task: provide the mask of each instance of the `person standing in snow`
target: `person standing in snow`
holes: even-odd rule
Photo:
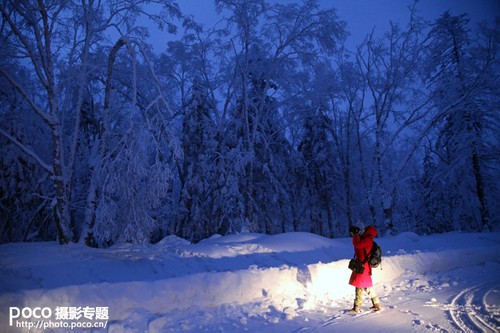
[[[364,264],[364,269],[363,273],[357,273],[353,271],[348,284],[355,286],[355,294],[354,307],[347,312],[351,313],[357,313],[362,312],[361,307],[364,291],[370,297],[373,305],[370,309],[374,311],[380,311],[381,309],[379,299],[372,287],[373,285],[371,276],[372,274],[372,269],[367,261],[367,257],[371,250],[373,245],[373,238],[377,235],[378,231],[371,225],[366,227],[364,233],[360,235],[360,227],[352,226],[348,229],[351,237],[354,248],[355,256],[358,260]]]

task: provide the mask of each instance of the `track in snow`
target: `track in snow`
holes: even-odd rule
[[[459,329],[465,332],[491,332],[495,333],[500,331],[500,285],[490,284],[484,284],[465,289],[452,299],[450,306],[448,311],[452,321]]]

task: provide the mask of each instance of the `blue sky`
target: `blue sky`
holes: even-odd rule
[[[362,41],[365,35],[374,27],[377,32],[383,32],[387,31],[390,21],[400,22],[408,19],[408,6],[412,5],[414,0],[318,0],[323,8],[336,8],[341,19],[347,22],[349,31],[352,33],[351,42],[356,44]],[[444,11],[448,10],[454,14],[468,13],[473,21],[480,21],[484,19],[493,21],[495,16],[500,16],[500,0],[420,0],[417,7],[421,15],[426,18],[432,20],[441,15]],[[193,15],[196,21],[203,23],[205,27],[213,26],[218,20],[215,14],[214,7],[214,1],[210,0],[179,0],[179,4],[183,13]],[[284,3],[298,2],[289,0],[276,0],[277,2]]]
[[[405,23],[409,16],[409,6],[413,4],[414,0],[318,0],[322,8],[336,8],[340,19],[347,22],[347,29],[351,35],[348,40],[348,46],[355,46],[362,42],[365,36],[375,27],[375,33],[381,34],[389,30],[389,21]],[[455,14],[467,13],[474,22],[479,22],[483,20],[494,22],[495,17],[500,17],[500,0],[419,0],[417,8],[420,15],[429,20],[433,21],[447,10]],[[214,26],[220,19],[214,8],[214,0],[177,0],[183,14],[193,16],[195,20],[203,25],[206,29]],[[173,37],[159,31],[150,26],[151,40],[156,52],[163,52],[166,48],[166,43]],[[281,0],[266,0],[271,2],[290,3],[303,1]],[[182,27],[178,33],[176,39],[182,35]]]
[[[399,22],[407,22],[409,15],[408,6],[413,4],[413,0],[319,0],[324,7],[331,6],[337,8],[339,16],[346,21],[355,43],[361,42],[365,36],[374,26],[376,32],[384,32],[388,30],[390,21]],[[420,0],[417,6],[420,15],[427,19],[432,20],[438,17],[447,10],[454,14],[459,14],[466,13],[470,15],[471,19],[478,22],[484,19],[493,21],[495,14],[498,16],[500,12],[500,0]]]

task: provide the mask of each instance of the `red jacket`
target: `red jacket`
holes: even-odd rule
[[[366,228],[364,233],[361,236],[357,235],[352,238],[352,242],[354,246],[355,256],[360,261],[365,261],[366,255],[370,252],[373,245],[373,239],[378,233],[374,227],[370,225]],[[371,287],[373,285],[371,276],[372,272],[371,267],[368,262],[365,262],[364,267],[364,272],[360,274],[352,272],[349,282],[349,284],[356,287],[365,288]]]

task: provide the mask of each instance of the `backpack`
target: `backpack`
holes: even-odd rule
[[[381,264],[382,260],[382,250],[378,244],[374,241],[373,240],[373,245],[371,251],[370,249],[370,253],[365,257],[368,259],[365,259],[369,264],[371,267],[375,268],[379,266]]]

